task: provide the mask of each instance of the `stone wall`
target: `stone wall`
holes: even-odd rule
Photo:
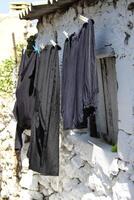
[[[116,58],[116,67],[118,86],[118,107],[119,117],[118,124],[119,128],[118,141],[118,153],[112,153],[111,146],[107,144],[99,139],[91,139],[88,133],[86,132],[63,132],[61,127],[60,166],[60,177],[46,177],[28,170],[28,158],[25,156],[29,145],[27,136],[29,133],[24,134],[24,144],[21,155],[22,161],[22,168],[19,177],[18,184],[19,188],[17,194],[19,199],[23,199],[30,200],[35,199],[40,200],[44,199],[53,200],[133,200],[134,198],[134,145],[134,117],[133,119],[134,106],[134,47],[133,43],[134,39],[134,32],[133,25],[134,17],[133,12],[126,10],[131,0],[120,0],[116,1],[109,0],[100,2],[92,7],[88,7],[82,8],[78,6],[77,9],[78,13],[83,14],[87,17],[93,18],[95,22],[96,46],[96,50],[107,46],[111,46],[114,49]],[[62,67],[62,56],[65,37],[62,33],[64,30],[70,34],[75,31],[78,32],[82,26],[82,22],[78,19],[76,9],[72,8],[61,14],[50,15],[50,19],[43,17],[43,22],[38,24],[38,32],[37,45],[42,47],[52,39],[55,40],[55,31],[57,31],[58,39],[58,44],[63,48],[60,52],[60,64]],[[11,200],[11,194],[6,196]],[[3,172],[8,168],[2,167]],[[2,198],[4,192],[3,185],[2,190]],[[5,140],[2,138],[2,145]],[[9,130],[14,132],[14,128]]]
[[[19,181],[17,177],[17,168],[16,170],[17,164],[17,160],[16,155],[14,151],[15,131],[16,127],[16,123],[14,119],[12,114],[13,102],[12,98],[7,99],[0,97],[0,111],[1,109],[0,118],[0,175],[0,191],[1,189],[0,195],[0,199],[5,199],[17,200],[19,196],[18,196],[20,188],[19,187]]]

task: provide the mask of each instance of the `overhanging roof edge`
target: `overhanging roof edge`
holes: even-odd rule
[[[23,19],[28,20],[32,20],[37,19],[42,16],[48,14],[52,14],[50,13],[56,12],[57,9],[60,9],[66,6],[66,5],[70,5],[74,3],[74,2],[78,2],[80,0],[46,0],[38,2],[31,3],[31,4],[27,9],[22,11],[21,13],[20,11],[19,17],[22,21]]]

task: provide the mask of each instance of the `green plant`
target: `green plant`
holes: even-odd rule
[[[14,57],[10,57],[10,58],[5,60],[1,63],[0,64],[0,96],[4,97],[8,97],[12,95],[14,87],[15,87],[15,80],[12,79],[18,79],[17,78],[19,64],[21,60],[22,50],[25,46],[26,48],[26,44],[21,43],[16,45],[17,61],[17,67],[16,65]],[[36,35],[32,36],[30,36],[27,41],[27,52],[29,56],[33,50],[33,45],[35,45],[35,43]],[[16,78],[15,77],[16,75]]]
[[[15,74],[17,76],[18,72],[18,69],[21,58],[22,53],[22,49],[27,45],[23,44],[20,44],[22,43],[16,45],[17,56],[17,60],[18,62],[17,67],[14,59],[14,57],[11,57],[5,60],[1,63],[0,64],[0,96],[4,97],[8,97],[12,95],[14,87],[15,87],[15,80],[12,79],[18,79],[17,78],[17,77],[15,78]]]
[[[118,148],[117,150],[117,143],[116,145],[112,145],[112,152],[117,152]]]
[[[14,59],[10,58],[5,60],[0,64],[0,96],[4,96],[11,95],[13,91],[13,72],[15,65]]]

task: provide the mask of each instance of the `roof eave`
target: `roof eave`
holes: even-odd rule
[[[50,0],[45,3],[43,4],[39,3],[41,2],[37,3],[32,3],[26,10],[22,11],[19,15],[20,19],[30,20],[39,19],[41,16],[48,15],[57,11],[58,10],[62,9],[68,6],[68,7],[75,2],[79,1],[77,0]]]

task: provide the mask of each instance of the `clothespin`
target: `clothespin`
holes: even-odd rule
[[[40,45],[40,49],[44,49],[45,47],[45,45],[43,43]]]
[[[81,15],[79,15],[79,19],[87,23],[88,23],[89,18],[88,20],[88,18]]]
[[[58,50],[61,50],[61,47],[55,42],[53,41],[55,40],[50,40],[51,44],[55,47],[57,46]]]
[[[75,132],[71,130],[70,133],[71,136],[75,135]]]
[[[55,47],[57,44],[52,40],[50,40],[51,44]]]
[[[33,48],[35,52],[39,54],[40,52],[40,50],[37,46],[33,45]]]
[[[69,34],[65,31],[63,31],[63,35],[64,34],[66,38],[69,38]]]
[[[22,51],[22,53],[25,53],[26,52],[26,48],[23,48]]]

